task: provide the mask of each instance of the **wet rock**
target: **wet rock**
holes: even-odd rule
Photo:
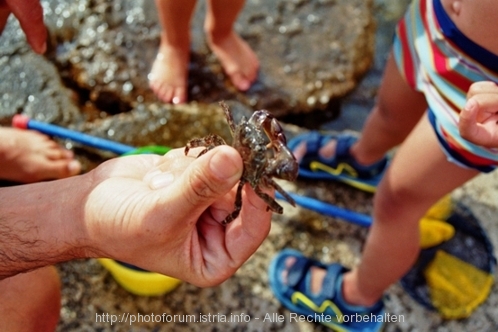
[[[225,99],[236,99],[249,107],[257,109],[266,108],[279,116],[291,113],[309,112],[315,110],[337,110],[335,101],[350,92],[369,67],[372,61],[374,27],[370,1],[357,0],[353,1],[286,1],[280,0],[266,1],[250,0],[246,5],[237,22],[237,29],[257,53],[261,61],[261,70],[257,83],[246,93],[238,93],[226,79],[218,62],[205,45],[202,23],[204,19],[205,5],[201,2],[193,20],[193,42],[189,86],[190,100],[209,103]],[[148,89],[147,75],[156,53],[160,30],[154,5],[151,1],[136,1],[116,0],[111,2],[101,1],[80,1],[73,4],[64,4],[60,1],[48,1],[49,12],[47,22],[58,45],[51,55],[70,85],[86,91],[91,91],[90,100],[95,103],[102,99],[117,99],[129,104],[137,101],[151,102],[156,99]],[[114,113],[126,111],[126,107],[103,107],[107,112]]]
[[[3,80],[0,120],[4,124],[8,124],[13,114],[23,112],[40,120],[101,134],[108,138],[136,144],[146,141],[175,146],[175,142],[162,140],[157,135],[141,136],[152,131],[142,129],[138,110],[162,109],[166,120],[172,116],[170,111],[177,109],[161,105],[148,87],[147,75],[157,50],[160,28],[154,3],[150,1],[113,0],[80,1],[47,0],[43,2],[46,24],[50,33],[48,52],[45,57],[34,55],[27,45],[16,21],[12,20],[2,38],[2,69],[9,80]],[[210,105],[222,100],[231,100],[246,111],[265,108],[279,116],[316,110],[328,120],[337,115],[340,98],[352,90],[371,62],[373,47],[373,20],[371,12],[371,1],[285,1],[281,0],[265,1],[250,0],[239,17],[236,28],[258,53],[262,67],[257,83],[246,93],[237,92],[226,79],[217,61],[205,45],[202,27],[205,5],[202,1],[195,13],[189,86],[190,100],[199,101],[182,107],[198,115],[190,119],[194,123],[206,123]],[[137,129],[126,139],[117,138],[123,118],[137,122]],[[180,142],[186,142],[190,136],[174,136]],[[109,132],[109,123],[119,126]],[[205,105],[209,107],[207,111],[198,110]],[[315,122],[323,123],[322,118],[316,117]],[[154,123],[155,127],[162,128],[162,123]],[[168,129],[176,122],[168,121]],[[157,118],[152,113],[150,122]],[[105,133],[114,132],[114,136]]]
[[[81,122],[81,115],[79,110],[73,102],[73,92],[65,87],[59,77],[56,68],[45,60],[44,58],[29,51],[24,52],[22,48],[18,48],[12,54],[0,56],[0,90],[0,125],[10,125],[13,114],[22,113],[36,120],[48,122],[55,122],[65,125]]]
[[[349,0],[248,0],[236,27],[261,57],[262,69],[258,81],[247,94],[236,92],[227,81],[217,62],[205,45],[202,32],[204,1],[200,1],[194,22],[194,35],[189,84],[190,99],[198,101],[180,106],[162,105],[149,90],[146,77],[156,52],[160,32],[153,2],[149,0],[48,0],[43,2],[50,34],[50,47],[46,57],[32,54],[15,19],[11,19],[0,40],[0,124],[7,125],[14,113],[23,113],[38,119],[135,146],[154,144],[179,147],[192,138],[215,132],[230,140],[226,122],[217,102],[223,99],[228,101],[237,118],[259,108],[267,108],[280,116],[317,109],[326,114],[340,106],[337,100],[351,91],[372,60],[373,22],[370,9],[373,1]],[[58,331],[202,331],[209,330],[327,331],[317,324],[290,322],[288,311],[279,304],[269,288],[267,267],[276,253],[286,247],[292,247],[324,262],[338,261],[350,267],[358,263],[367,229],[299,207],[293,208],[284,202],[284,215],[274,215],[271,233],[250,260],[231,278],[219,286],[205,289],[185,284],[170,294],[151,298],[132,295],[119,286],[107,271],[94,260],[75,261],[58,265],[62,280],[62,310]],[[386,310],[392,315],[404,315],[404,322],[387,324],[385,331],[440,331],[496,330],[498,295],[495,285],[489,299],[470,318],[459,321],[446,321],[414,302],[398,284],[389,289]],[[390,28],[377,33],[374,70],[346,100],[354,109],[346,108],[336,122],[351,129],[367,113],[374,97],[392,33]],[[373,197],[337,183],[300,180],[292,184],[282,183],[286,190],[311,197],[361,213],[371,214]],[[496,202],[497,174],[491,174],[459,190],[456,196],[473,209],[488,231],[495,244],[498,240]],[[177,314],[182,315],[249,314],[250,322],[175,323],[171,322],[111,323],[97,320],[96,314],[125,315]],[[382,28],[396,20],[408,0],[375,0],[375,8]],[[64,141],[87,161],[85,171],[112,156]],[[285,314],[285,322],[263,321],[266,314]],[[285,130],[289,137],[303,131],[301,127],[286,125]]]

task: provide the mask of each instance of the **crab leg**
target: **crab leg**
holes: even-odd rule
[[[272,197],[265,193],[261,191],[262,190],[258,187],[257,186],[254,190],[257,195],[266,202],[268,206],[267,210],[271,210],[276,213],[281,214],[283,213],[283,209]]]
[[[235,204],[235,207],[233,211],[222,221],[222,225],[226,225],[231,222],[236,218],[237,218],[239,214],[242,207],[242,189],[246,181],[241,180],[238,185],[237,190],[235,201],[234,206]]]
[[[267,182],[268,185],[274,188],[293,206],[295,207],[296,205],[296,203],[294,199],[277,184],[274,180],[270,179],[268,179]]]
[[[204,154],[215,147],[221,145],[226,145],[226,143],[223,138],[218,135],[214,134],[211,134],[203,138],[200,138],[194,139],[187,143],[187,144],[184,151],[185,155],[188,155],[188,153],[191,148],[200,147],[205,147],[207,148],[202,151],[201,151],[197,157],[198,157]]]
[[[223,110],[224,110],[227,120],[232,136],[233,137],[235,133],[236,129],[233,117],[229,109],[228,105],[223,101],[222,101],[219,103]]]

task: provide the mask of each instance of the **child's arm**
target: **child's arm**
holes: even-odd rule
[[[459,126],[459,130],[462,137],[471,142],[486,147],[498,147],[498,85],[493,82],[488,81],[484,82],[475,82],[470,88],[467,95],[467,102],[460,114]]]

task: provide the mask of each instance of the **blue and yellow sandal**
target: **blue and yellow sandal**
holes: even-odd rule
[[[361,332],[380,331],[384,321],[384,305],[382,300],[371,307],[365,307],[349,305],[344,300],[341,293],[343,274],[347,269],[336,263],[326,265],[314,260],[307,258],[297,251],[292,249],[285,249],[274,258],[269,267],[269,274],[270,286],[278,300],[293,313],[306,316],[306,320],[311,320],[324,325],[336,331],[345,332]],[[323,283],[321,292],[317,294],[311,293],[311,276],[310,269],[313,265],[327,270]],[[285,265],[286,260],[291,257],[295,258],[295,263],[289,268]],[[287,270],[287,283],[282,282],[282,273]]]
[[[349,152],[350,148],[358,138],[350,134],[330,135],[323,135],[316,131],[311,132],[297,136],[289,141],[288,146],[293,152],[304,140],[306,143],[306,154],[299,164],[299,176],[305,178],[323,180],[332,180],[339,181],[361,190],[368,192],[374,192],[384,173],[387,168],[388,162],[387,158],[368,166],[361,165],[353,158]],[[336,154],[331,158],[325,158],[319,155],[319,149],[333,139],[337,140]]]

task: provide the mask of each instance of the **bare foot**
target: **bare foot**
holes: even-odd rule
[[[220,37],[207,33],[207,40],[210,48],[217,57],[221,64],[225,72],[229,77],[231,81],[238,90],[245,91],[249,88],[256,79],[259,68],[259,61],[255,53],[245,41],[236,33],[232,30],[227,36]]]
[[[148,76],[150,87],[160,100],[166,103],[180,104],[186,102],[187,98],[188,69],[189,59],[189,49],[171,46],[165,43],[161,43],[157,56],[153,64],[151,71]]]
[[[71,151],[64,149],[48,137],[35,131],[29,131],[11,128],[0,127],[0,179],[8,180],[23,183],[28,183],[46,180],[63,178],[78,174],[81,170],[81,165],[78,161],[73,159],[73,154]]]

